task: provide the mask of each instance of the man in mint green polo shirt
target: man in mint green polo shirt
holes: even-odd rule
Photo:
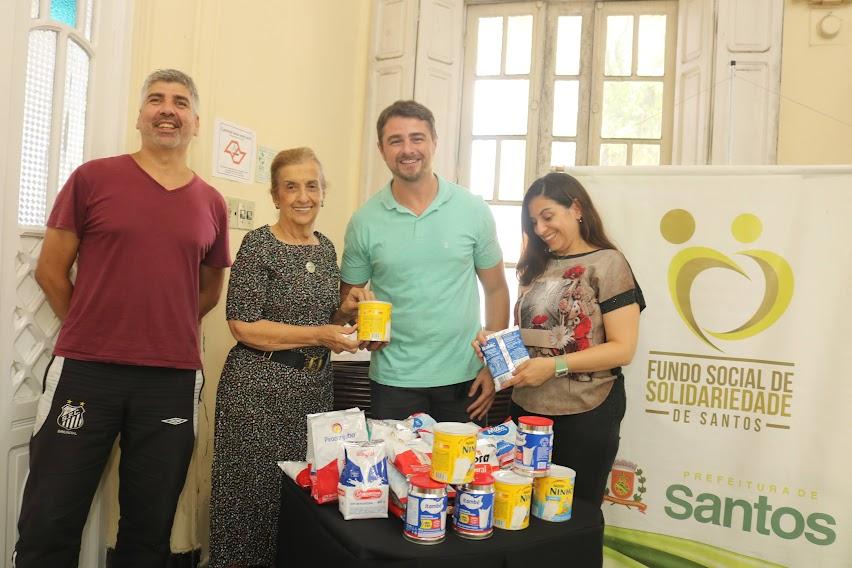
[[[431,164],[437,141],[432,111],[415,101],[397,101],[383,111],[377,121],[378,148],[393,176],[391,181],[354,214],[347,227],[341,272],[341,298],[353,287],[370,286],[377,299],[393,303],[391,343],[371,346],[371,411],[376,418],[403,419],[416,412],[426,412],[439,421],[482,420],[494,400],[494,386],[487,369],[483,369],[471,346],[481,324],[477,277],[485,293],[485,329],[498,330],[508,327],[509,295],[493,215],[481,198],[433,173]]]

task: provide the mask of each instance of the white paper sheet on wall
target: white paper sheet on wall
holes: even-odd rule
[[[217,118],[215,122],[213,148],[214,152],[213,159],[214,166],[213,171],[213,176],[243,183],[252,183],[252,169],[255,159],[256,137],[254,131],[250,130]]]

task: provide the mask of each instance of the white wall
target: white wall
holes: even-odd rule
[[[852,164],[852,5],[848,1],[841,5],[826,7],[813,6],[802,0],[785,0],[782,60],[780,125],[778,145],[778,164]],[[842,20],[840,33],[835,38],[824,38],[817,32],[817,23],[830,13]]]

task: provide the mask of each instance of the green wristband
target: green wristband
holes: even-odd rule
[[[568,376],[571,372],[569,367],[565,356],[558,356],[554,358],[555,360],[555,377],[559,378]]]

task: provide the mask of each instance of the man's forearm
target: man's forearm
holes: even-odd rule
[[[201,289],[199,295],[199,321],[217,305],[221,296],[221,287],[214,287],[214,289]]]
[[[47,281],[42,280],[38,282],[41,287],[50,306],[56,316],[60,321],[64,321],[68,311],[74,287],[70,279],[66,278],[57,280]]]
[[[503,287],[486,293],[485,298],[485,328],[494,331],[506,329],[509,325],[509,296],[508,287]]]
[[[211,267],[202,264],[200,270],[199,301],[198,305],[199,317],[199,321],[218,304],[224,285],[224,269]]]

